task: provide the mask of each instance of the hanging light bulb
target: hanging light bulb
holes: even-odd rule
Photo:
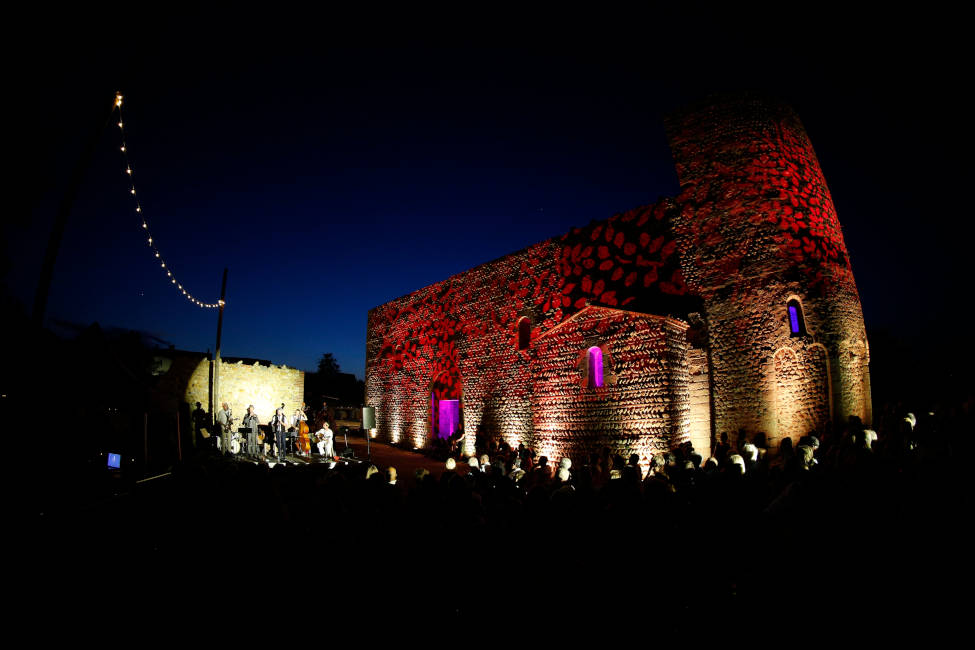
[[[212,308],[217,307],[218,303],[205,303],[196,298],[177,282],[171,271],[167,270],[167,276],[172,284],[191,302],[202,308]],[[143,217],[141,221],[142,227],[146,231],[148,244],[153,252],[155,258],[159,260],[161,268],[166,269],[167,267],[148,230],[148,221]],[[125,172],[131,179],[133,172],[127,154],[127,146],[123,129],[120,145],[120,151],[124,154]],[[124,124],[121,117],[121,109],[122,97],[121,93],[116,93],[116,106],[119,110],[118,128],[124,129]],[[130,193],[133,197],[137,194],[135,186],[130,179]],[[141,215],[142,211],[140,203],[136,202],[135,211]]]

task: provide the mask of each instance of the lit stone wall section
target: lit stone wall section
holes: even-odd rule
[[[460,400],[470,454],[478,427],[553,454],[592,448],[594,412],[607,422],[615,450],[638,448],[646,453],[689,439],[704,456],[719,433],[765,434],[772,442],[822,429],[831,420],[855,415],[870,423],[869,352],[859,298],[833,202],[805,130],[791,109],[763,98],[740,96],[691,107],[668,118],[667,127],[681,189],[679,196],[623,212],[469,270],[370,310],[366,348],[367,404],[376,407],[379,438],[420,447],[430,445],[432,433],[431,398]],[[617,383],[606,386],[635,419],[646,418],[646,427],[632,429],[623,414],[587,398],[578,407],[553,388],[547,398],[566,408],[551,407],[541,396],[565,367],[569,348],[552,348],[592,319],[594,312],[577,323],[572,319],[591,307],[625,310],[636,315],[597,319],[615,323],[605,354],[620,365]],[[668,333],[662,339],[630,337],[629,328],[653,320],[652,313],[690,319],[692,312],[703,316],[701,336],[690,349]],[[677,355],[654,381],[667,381],[670,402],[627,372],[642,363],[663,363],[662,348]],[[789,327],[787,305],[791,299],[801,304],[807,331],[794,336]],[[518,318],[531,319],[531,346],[518,351]],[[555,434],[558,422],[567,425],[568,437]]]
[[[440,398],[461,400],[461,416],[467,436],[465,453],[473,454],[475,433],[480,426],[505,438],[513,446],[530,439],[531,419],[528,361],[531,350],[518,350],[517,321],[526,316],[533,322],[532,339],[537,338],[543,327],[556,324],[555,314],[562,309],[554,307],[550,296],[558,294],[559,276],[553,271],[559,242],[550,240],[464,272],[369,311],[366,350],[366,403],[377,408],[377,439],[395,443],[407,442],[421,448],[432,444],[431,394],[436,392]]]
[[[690,440],[696,452],[706,459],[712,454],[712,441],[710,415],[710,383],[708,363],[706,350],[695,348],[688,348],[687,356],[689,404],[688,425]]]
[[[227,401],[238,424],[246,413],[248,405],[254,405],[261,424],[267,424],[281,403],[285,403],[285,412],[289,417],[304,401],[304,371],[282,366],[238,363],[220,363],[220,394],[214,406],[215,411],[219,409],[222,402]],[[200,401],[205,407],[208,402],[209,378],[209,368],[207,360],[203,359],[197,366],[190,378],[185,400],[194,408],[195,402]]]
[[[534,445],[537,451],[556,463],[564,456],[579,464],[605,446],[625,457],[638,452],[645,471],[653,454],[666,451],[690,438],[690,395],[687,363],[686,324],[676,319],[638,314],[612,309],[588,307],[540,338],[532,362]],[[594,346],[602,348],[604,387],[589,386],[587,350]]]
[[[829,403],[833,404],[833,418],[856,414],[869,421],[870,402],[862,312],[838,218],[821,170],[803,126],[790,108],[763,98],[740,96],[692,107],[668,118],[667,127],[681,186],[673,221],[686,282],[692,291],[703,298],[709,325],[716,431],[729,433],[744,429],[751,435],[762,431],[775,440],[822,428],[830,420]],[[801,302],[808,330],[806,336],[792,337],[788,326],[786,304],[791,297]],[[828,358],[824,364],[819,352],[809,356],[804,349],[813,342],[823,345]],[[833,397],[820,395],[824,372],[832,377]],[[777,351],[787,347],[795,351],[795,359]],[[789,399],[802,405],[785,408]]]

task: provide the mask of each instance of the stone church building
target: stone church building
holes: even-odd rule
[[[690,107],[667,117],[666,128],[680,183],[679,195],[596,222],[466,271],[370,310],[367,319],[366,404],[375,408],[377,438],[424,448],[460,429],[466,432],[466,452],[473,453],[474,431],[482,429],[556,459],[566,456],[577,459],[604,446],[625,455],[636,452],[644,459],[689,440],[705,458],[722,432],[764,433],[772,447],[853,415],[871,421],[869,353],[860,303],[841,229],[823,174],[803,126],[791,108],[764,98],[737,95]]]

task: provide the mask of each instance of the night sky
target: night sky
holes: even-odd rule
[[[167,17],[131,24],[64,25],[37,30],[18,53],[9,95],[19,107],[11,131],[26,139],[17,186],[27,205],[6,219],[6,284],[30,308],[58,201],[91,133],[104,121],[116,89],[125,95],[123,109],[135,183],[160,249],[185,286],[205,301],[217,301],[223,267],[230,267],[222,354],[266,359],[312,371],[323,352],[332,352],[344,370],[363,377],[367,310],[386,301],[578,226],[677,193],[677,182],[663,130],[662,114],[714,92],[759,89],[792,103],[807,128],[837,207],[869,331],[884,330],[907,341],[942,332],[957,319],[970,291],[970,108],[961,97],[970,84],[969,56],[952,17],[820,17],[811,22],[740,20],[728,15],[670,13],[646,19],[626,15],[473,19],[442,15],[454,28],[442,29],[428,16],[311,18],[296,15],[245,24]],[[128,192],[114,119],[101,135],[70,218],[56,267],[45,324],[66,335],[89,324],[144,331],[155,344],[202,351],[214,348],[217,313],[191,305],[170,285],[147,248]]]

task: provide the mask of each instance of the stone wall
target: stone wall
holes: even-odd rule
[[[686,357],[687,361],[689,404],[688,425],[690,440],[696,452],[705,458],[710,457],[713,445],[711,425],[711,395],[709,367],[706,350],[697,348],[688,348]]]
[[[266,424],[283,401],[286,406],[286,414],[290,416],[304,402],[304,372],[284,366],[221,362],[219,392],[215,400],[214,414],[222,402],[227,401],[237,422],[241,421],[249,405],[254,405],[261,424]],[[209,362],[205,357],[200,359],[189,377],[185,391],[185,401],[193,407],[198,400],[205,408],[208,403],[209,379]]]
[[[431,399],[461,399],[463,428],[472,434],[481,426],[506,438],[512,444],[525,441],[531,426],[528,373],[529,350],[518,350],[517,320],[528,317],[532,324],[531,340],[562,319],[561,306],[553,309],[551,295],[563,296],[558,289],[559,274],[553,272],[558,243],[550,240],[465,272],[371,310],[368,319],[366,380],[367,404],[376,407],[378,438],[395,443],[408,442],[417,447],[429,446],[432,434]],[[474,435],[470,435],[468,453],[472,452]]]
[[[431,399],[460,399],[464,426],[471,435],[479,427],[542,450],[559,446],[550,424],[557,420],[536,391],[545,389],[545,337],[587,308],[596,306],[680,318],[702,312],[706,333],[681,358],[684,387],[675,402],[669,445],[691,436],[696,449],[706,455],[717,432],[764,433],[774,441],[818,430],[831,419],[856,415],[870,422],[869,354],[860,304],[839,222],[815,154],[799,120],[787,106],[748,96],[698,106],[670,117],[667,124],[682,191],[677,197],[615,215],[462,273],[371,310],[368,319],[366,377],[368,405],[376,407],[380,438],[427,446],[432,435]],[[787,304],[791,299],[801,304],[806,328],[796,335],[790,331]],[[525,317],[531,322],[530,346],[519,350],[518,322]],[[635,351],[612,351],[613,356],[653,354],[634,339]],[[639,447],[646,452],[666,438],[655,434],[655,443]],[[467,435],[470,454],[474,436]]]
[[[625,457],[632,453],[638,453],[645,469],[653,454],[668,450],[689,439],[690,401],[687,362],[686,323],[671,318],[638,314],[612,309],[589,307],[541,337],[533,351],[531,365],[533,429],[533,447],[554,461],[567,456],[578,464],[605,446]],[[588,380],[589,358],[587,352],[593,346],[601,349],[604,385],[595,387]]]
[[[704,298],[709,327],[716,428],[719,432],[763,432],[776,441],[786,436],[795,437],[823,427],[830,419],[856,415],[869,422],[870,403],[865,330],[849,258],[833,203],[811,144],[796,114],[787,106],[762,98],[740,96],[687,109],[668,118],[667,126],[681,186],[672,221],[689,290]],[[789,329],[787,302],[793,298],[801,304],[807,330],[797,337]]]

